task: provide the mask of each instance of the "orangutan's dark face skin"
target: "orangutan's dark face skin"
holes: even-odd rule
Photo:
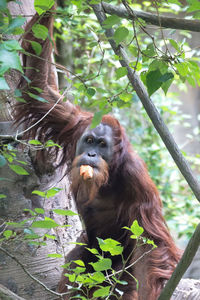
[[[89,165],[93,167],[97,167],[99,163],[100,157],[108,163],[112,160],[113,152],[113,139],[112,130],[110,126],[100,123],[96,128],[92,129],[86,129],[86,130],[78,141],[76,149],[76,156],[80,156],[79,162],[79,166],[84,165]]]

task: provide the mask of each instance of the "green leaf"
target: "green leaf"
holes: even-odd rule
[[[39,42],[34,41],[30,41],[32,47],[36,54],[37,55],[39,56],[40,55],[42,51],[42,47],[41,44],[37,43]]]
[[[0,194],[0,199],[3,199],[7,197],[6,195],[2,194]]]
[[[88,46],[91,48],[93,48],[98,45],[98,42],[91,42],[91,44],[90,42]]]
[[[130,45],[128,49],[129,49],[130,53],[135,57],[139,56],[138,55],[138,48],[136,46]]]
[[[146,49],[142,52],[143,54],[143,62],[145,62],[154,57],[156,54],[155,48],[153,43],[149,43],[151,44],[147,45]]]
[[[93,88],[87,88],[87,94],[90,98],[94,96],[96,92],[97,91]]]
[[[31,86],[31,88],[35,90],[39,93],[42,93],[43,91],[44,90],[38,87]]]
[[[45,99],[41,97],[30,92],[26,93],[32,98],[36,100],[44,103],[48,103],[49,102]]]
[[[120,243],[110,238],[104,240],[99,238],[97,238],[98,240],[99,245],[101,249],[101,250],[106,251],[111,253],[109,254],[113,255],[111,256],[118,255],[122,254],[123,250],[123,248]]]
[[[165,82],[164,81],[161,87],[165,94],[167,94],[167,92],[173,81],[173,79],[174,77],[170,79]]]
[[[28,220],[26,219],[18,223],[19,222],[7,222],[5,223],[9,226],[17,227],[21,227],[25,225],[23,224],[25,224],[29,221],[33,219],[29,218]]]
[[[8,27],[5,32],[7,34],[15,33],[14,32],[15,30],[23,25],[26,20],[26,18],[19,16],[17,17],[12,19]]]
[[[53,187],[55,188],[52,188],[47,191],[46,192],[46,198],[54,197],[54,196],[63,189],[59,188]]]
[[[122,41],[124,41],[125,40],[129,33],[129,30],[127,28],[123,27],[118,27],[113,36],[113,38],[115,41],[118,46]]]
[[[95,112],[95,113],[92,120],[91,125],[90,124],[91,129],[95,128],[96,126],[100,124],[103,116],[104,115],[104,111],[97,111],[99,112]]]
[[[13,165],[10,164],[9,166],[16,174],[21,175],[29,175],[29,173],[22,167],[21,166],[12,164]]]
[[[71,282],[75,282],[76,280],[76,274],[64,274],[64,276],[68,277],[69,281]]]
[[[95,248],[87,248],[88,251],[95,255],[98,255],[99,253],[97,249]]]
[[[72,216],[77,215],[77,214],[70,210],[55,209],[53,209],[53,212],[59,215],[70,216]]]
[[[130,102],[132,100],[133,96],[132,94],[124,92],[125,93],[123,93],[120,95],[119,96],[120,99],[125,102]]]
[[[3,68],[0,63],[0,75],[2,78],[7,71],[7,67],[3,66]]]
[[[55,240],[56,238],[56,236],[47,234],[43,235],[47,238]]]
[[[196,85],[196,82],[194,78],[190,75],[188,77],[187,75],[187,80],[189,84],[193,87],[197,86]]]
[[[159,81],[164,82],[165,82],[173,78],[174,78],[174,74],[171,72],[166,72],[166,73],[162,75],[159,79]]]
[[[63,256],[62,255],[57,253],[52,253],[54,254],[50,254],[46,255],[49,257],[56,258],[62,258]]]
[[[51,9],[55,2],[54,0],[35,0],[34,3],[34,7],[37,13],[40,15],[50,9]]]
[[[37,214],[33,211],[30,209],[24,209],[25,212],[29,212],[32,216],[36,216]]]
[[[153,240],[147,239],[147,242],[146,243],[153,246],[153,248],[156,248],[157,246],[154,242]]]
[[[26,234],[24,238],[27,240],[39,239],[41,237],[37,234],[33,234],[35,233],[31,234]]]
[[[139,225],[137,220],[135,220],[131,226],[131,228],[130,228],[133,234],[137,236],[137,237],[141,236],[141,235],[144,231],[144,229],[140,226]]]
[[[200,10],[200,4],[199,0],[189,0],[187,1],[189,4],[189,8],[188,6],[187,12],[191,12]]]
[[[44,242],[33,241],[29,241],[29,244],[38,246],[42,247],[40,246],[46,246],[46,243]]]
[[[94,272],[91,276],[92,280],[99,284],[104,282],[106,279],[103,273],[101,272]]]
[[[21,97],[22,95],[21,91],[19,89],[15,89],[14,94],[15,97]]]
[[[45,147],[54,147],[55,146],[62,149],[63,148],[59,145],[55,143],[51,140],[49,140],[45,143]]]
[[[22,50],[22,48],[17,40],[7,40],[9,41],[5,41],[3,44],[5,49],[10,50],[10,51],[14,50],[19,51],[17,50]]]
[[[35,212],[39,214],[44,214],[45,213],[44,209],[40,208],[35,208]]]
[[[92,5],[98,4],[102,1],[100,0],[91,0],[90,3]],[[87,298],[83,297],[84,298],[80,298],[84,300]],[[81,1],[80,2],[81,4]],[[77,5],[77,4],[76,3],[76,5]]]
[[[148,72],[153,71],[159,69],[162,74],[166,73],[168,69],[168,67],[167,63],[161,60],[156,59],[154,60],[150,63]]]
[[[4,156],[0,154],[0,167],[2,167],[7,164],[7,162]]]
[[[27,82],[29,85],[31,82],[31,80],[26,76],[22,74],[22,76]]]
[[[7,230],[3,232],[3,235],[7,238],[5,239],[9,239],[13,234],[13,231],[11,230]]]
[[[96,272],[97,271],[104,271],[110,269],[111,269],[112,261],[111,259],[107,258],[100,258],[102,259],[98,259],[100,260],[94,263],[90,263]]]
[[[35,24],[32,26],[32,30],[35,37],[39,39],[46,40],[46,39],[48,35],[48,31],[47,27],[46,27],[43,25],[39,24]]]
[[[22,66],[21,68],[21,64],[18,53],[14,51],[9,51],[1,47],[0,48],[0,57],[1,67],[5,68],[4,69],[4,71],[6,71],[10,69],[14,69],[18,70],[23,73]]]
[[[15,160],[18,162],[24,165],[27,165],[27,162],[19,160]]]
[[[188,64],[186,62],[183,62],[175,64],[175,68],[176,67],[178,71],[181,76],[186,77],[188,74]]]
[[[60,225],[58,224],[52,220],[42,220],[40,221],[34,221],[31,226],[33,228],[48,228],[48,229],[57,227]]]
[[[42,197],[45,197],[46,195],[46,193],[41,191],[35,190],[31,192],[33,193],[31,194],[35,194],[38,195]]]
[[[29,140],[28,143],[32,145],[42,145],[42,143],[40,141],[36,140]]]
[[[108,296],[110,292],[111,286],[105,286],[107,287],[102,287],[98,289],[93,293],[93,297],[97,298],[100,297],[102,297],[100,298]]]
[[[118,16],[114,15],[112,15],[108,17],[107,18],[103,23],[103,27],[107,29],[107,28],[111,28],[112,26],[121,22],[121,20]]]
[[[195,12],[193,14],[193,19],[200,19],[200,10]]]
[[[180,48],[178,44],[175,40],[171,39],[169,39],[170,44],[175,48],[176,51],[177,49],[177,52],[181,52]]]
[[[117,80],[122,77],[128,74],[127,68],[125,67],[119,67],[116,71],[116,78]]]
[[[147,89],[150,97],[156,90],[157,90],[161,87],[162,83],[159,79],[160,79],[162,75],[159,69],[156,69],[158,70],[148,72],[146,76],[146,81]]]
[[[74,260],[73,262],[82,267],[85,267],[85,263],[81,260]]]

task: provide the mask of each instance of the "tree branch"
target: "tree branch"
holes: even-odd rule
[[[161,293],[160,298],[159,296],[158,300],[168,300],[172,297],[173,292],[181,279],[183,275],[191,263],[200,245],[200,224],[199,224],[196,229],[185,250],[183,255],[174,272]]]
[[[133,69],[129,65],[129,60],[125,51],[122,45],[117,46],[115,42],[112,38],[114,33],[113,29],[106,29],[105,33],[111,46],[113,50],[118,56],[122,58],[120,62],[122,66],[127,68],[129,81],[136,92],[142,103],[148,115],[163,141],[166,147],[173,158],[180,171],[188,183],[193,192],[200,203],[200,185],[199,183],[193,174],[191,168],[182,154],[179,149],[167,127],[161,117],[157,109],[152,101],[148,95],[147,91],[142,82]],[[91,5],[101,26],[103,23],[106,19],[106,16],[104,12],[101,4],[96,5]]]
[[[140,11],[135,11],[134,9],[134,14],[136,18],[140,18],[149,23],[160,27],[161,26],[165,28],[178,29],[183,30],[187,30],[195,32],[200,32],[200,21],[196,20],[191,20],[173,17],[162,16],[158,16],[153,14]],[[133,17],[124,7],[120,6],[116,6],[103,2],[102,1],[102,5],[105,13],[113,15],[114,14],[120,17],[133,20],[134,19]]]

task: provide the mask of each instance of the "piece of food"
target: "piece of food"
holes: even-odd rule
[[[80,170],[80,176],[82,176],[84,180],[91,179],[93,176],[93,168],[91,166],[87,165],[81,165]]]

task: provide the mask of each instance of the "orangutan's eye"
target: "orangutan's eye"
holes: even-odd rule
[[[93,137],[87,137],[86,140],[87,145],[88,144],[92,144],[94,141]]]
[[[100,140],[99,143],[100,147],[102,147],[102,148],[107,146],[106,142],[104,140]]]

